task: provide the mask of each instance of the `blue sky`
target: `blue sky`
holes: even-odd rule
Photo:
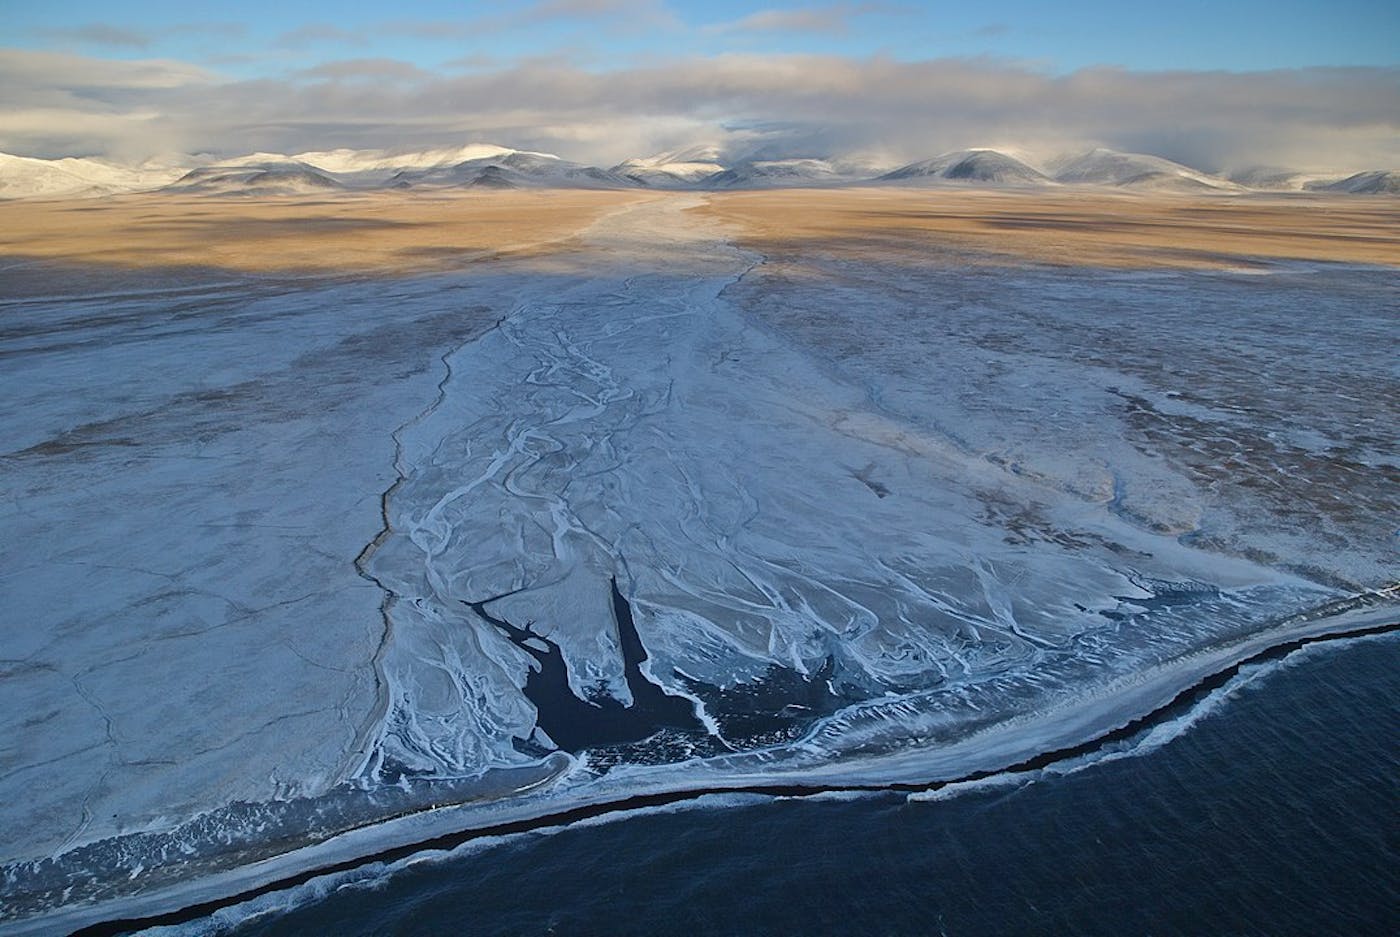
[[[1052,72],[1115,64],[1134,70],[1253,70],[1323,66],[1400,64],[1400,3],[1373,0],[1200,2],[1183,0],[1167,3],[1002,0],[989,4],[893,2],[773,5],[716,0],[556,0],[533,4],[420,2],[404,5],[254,0],[233,4],[203,5],[159,0],[47,3],[7,0],[0,4],[9,46],[30,49],[65,50],[116,58],[167,57],[205,64],[233,76],[273,75],[308,64],[347,58],[394,58],[431,71],[468,60],[488,62],[527,56],[564,56],[592,68],[608,68],[640,57],[710,55],[732,52],[811,53],[850,56],[887,55],[902,60],[986,56],[1028,63]]]
[[[405,148],[485,141],[554,152],[597,164],[694,143],[712,143],[735,153],[904,159],[977,144],[1019,148],[1023,155],[1098,145],[1149,151],[1211,169],[1261,163],[1320,169],[1391,168],[1400,159],[1400,0],[1105,3],[1082,0],[919,3],[890,0],[774,5],[715,0],[528,0],[507,4],[420,2],[403,5],[255,0],[207,5],[169,0],[35,2],[0,0],[0,151],[38,156],[101,155],[135,158],[161,152],[287,152],[344,146]]]

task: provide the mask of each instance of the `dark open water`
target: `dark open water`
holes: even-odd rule
[[[279,911],[228,910],[192,929],[221,931],[234,918],[237,935],[367,934],[868,934],[872,935],[1099,934],[1316,934],[1400,934],[1400,636],[1308,648],[1230,693],[1180,737],[1146,754],[1112,760],[1072,773],[926,803],[892,795],[847,799],[766,801],[647,815],[523,836],[348,883],[313,901],[305,887]]]

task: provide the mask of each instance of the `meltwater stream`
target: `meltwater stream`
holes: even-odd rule
[[[859,933],[896,934],[1382,934],[1400,898],[1400,839],[1392,821],[1400,807],[1400,717],[1393,702],[1400,691],[1400,636],[1392,635],[1315,645],[1247,673],[1184,715],[1152,731],[1176,736],[1160,748],[1148,741],[1129,757],[1102,759],[1085,769],[1039,775],[1033,783],[994,784],[926,800],[895,794],[809,800],[718,798],[687,807],[470,844],[450,853],[423,853],[391,867],[369,866],[225,910],[163,933],[248,937],[316,933],[624,934]]]

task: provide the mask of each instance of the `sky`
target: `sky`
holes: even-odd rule
[[[513,3],[413,2],[395,5],[317,0],[207,4],[151,0],[45,2],[0,0],[0,152],[38,156],[96,155],[132,160],[170,152],[240,153],[357,147],[403,149],[480,141],[545,151],[600,164],[696,143],[716,144],[736,158],[748,156],[849,156],[894,163],[964,146],[1004,146],[1031,156],[1094,145],[1149,151],[1211,170],[1265,164],[1320,169],[1400,168],[1400,1],[1094,1],[743,3],[726,0],[519,0]]]

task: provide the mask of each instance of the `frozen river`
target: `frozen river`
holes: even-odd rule
[[[485,262],[461,274],[391,280],[304,281],[209,274],[98,276],[19,263],[3,272],[0,389],[5,399],[0,801],[4,806],[2,915],[60,911],[64,924],[163,911],[397,844],[665,791],[928,783],[998,769],[1115,729],[1232,662],[1291,638],[1395,622],[1394,602],[1373,593],[1394,579],[1399,502],[1394,272],[1362,268],[1286,265],[1264,275],[953,267],[894,258],[760,257],[692,210],[698,198],[666,197],[632,206],[597,222],[577,249],[546,259]]]

